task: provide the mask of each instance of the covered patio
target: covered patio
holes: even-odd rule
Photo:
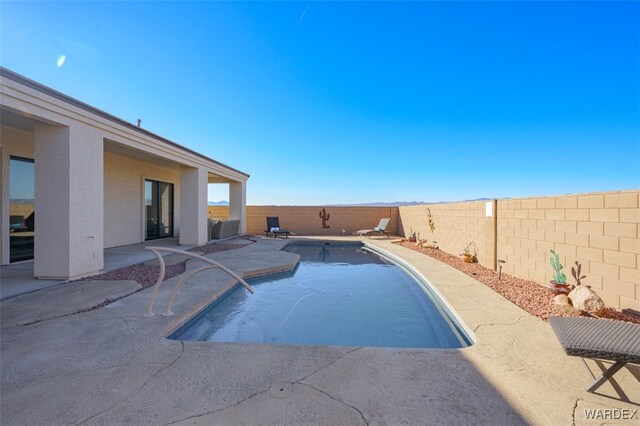
[[[230,218],[239,221],[239,234],[246,231],[246,174],[91,106],[3,68],[0,72],[0,114],[2,129],[0,142],[2,185],[0,205],[0,257],[4,281],[29,275],[47,285],[94,275],[111,267],[107,249],[166,238],[181,246],[197,246],[207,242],[207,193],[209,183],[225,183],[229,185]]]

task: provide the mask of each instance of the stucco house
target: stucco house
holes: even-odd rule
[[[107,248],[131,244],[162,237],[179,237],[180,245],[191,246],[204,244],[207,240],[207,199],[209,183],[229,183],[230,218],[240,220],[240,233],[246,230],[246,183],[249,175],[54,90],[0,66],[0,177],[0,258],[2,266],[33,258],[34,277],[45,279],[73,279],[98,273],[104,265],[103,251]]]

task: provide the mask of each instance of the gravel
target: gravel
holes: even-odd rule
[[[497,272],[476,263],[465,263],[457,256],[442,251],[438,249],[417,247],[413,242],[403,241],[396,244],[432,257],[468,275],[489,287],[527,312],[545,321],[552,316],[579,316],[566,314],[555,309],[553,305],[553,294],[543,286],[533,281],[513,276],[503,272],[499,281],[497,277]],[[606,307],[597,317],[639,323],[640,318],[620,312],[612,308]],[[591,316],[586,313],[582,316]]]
[[[137,282],[144,288],[150,287],[155,284],[160,272],[160,267],[157,265],[145,265],[146,261],[142,263],[132,265],[102,274],[89,277],[84,279],[90,281],[98,281],[133,280]],[[206,255],[217,252],[241,248],[245,246],[241,244],[206,244],[206,245],[195,247],[190,250],[198,254]],[[186,268],[186,260],[172,265],[166,265],[164,280],[172,278],[185,272]]]
[[[246,244],[207,244],[202,246],[196,247],[190,250],[197,253],[202,253],[203,255],[207,255],[212,253],[236,249],[244,247],[247,245],[252,244],[250,243]]]

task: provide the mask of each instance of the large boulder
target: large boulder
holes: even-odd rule
[[[571,291],[568,296],[572,304],[575,309],[593,314],[599,313],[599,312],[606,307],[603,301],[589,286],[581,285]]]

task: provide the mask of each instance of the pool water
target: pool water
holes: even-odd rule
[[[300,263],[293,272],[250,281],[255,290],[253,296],[240,286],[235,287],[169,337],[178,340],[197,340],[201,341],[315,345],[359,346],[409,348],[459,348],[469,345],[469,339],[437,298],[430,292],[427,284],[409,274],[406,269],[359,245],[296,244],[287,246],[286,250],[300,255]]]

